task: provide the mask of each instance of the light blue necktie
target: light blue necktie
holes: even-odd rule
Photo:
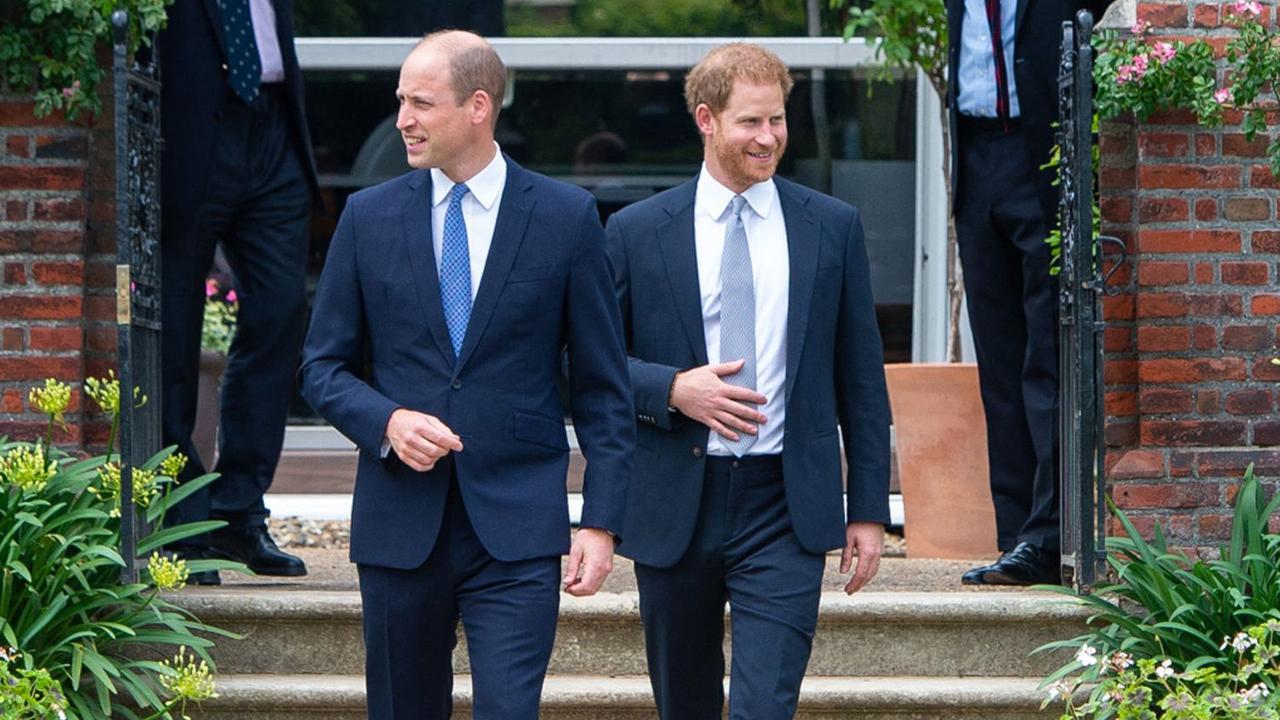
[[[471,273],[467,232],[461,207],[461,200],[470,191],[465,184],[457,183],[451,189],[443,226],[443,236],[440,263],[440,282],[443,310],[455,357],[459,357],[472,308]]]
[[[745,198],[737,194],[732,201],[723,250],[720,277],[721,281],[720,340],[720,362],[729,362],[740,359],[745,359],[742,369],[734,375],[723,378],[727,383],[756,390],[757,379],[755,329],[756,312],[751,258],[742,214],[747,207]],[[721,437],[721,442],[736,456],[741,457],[753,446],[758,436],[739,432],[739,439],[735,442]]]
[[[247,103],[252,103],[258,94],[261,80],[262,68],[249,6],[249,0],[220,0],[219,4],[221,11],[225,36],[228,65],[228,82],[233,91]]]

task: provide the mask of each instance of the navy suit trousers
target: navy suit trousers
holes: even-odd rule
[[[262,498],[272,481],[281,451],[306,316],[305,283],[310,196],[304,167],[289,133],[288,110],[283,89],[266,86],[252,105],[230,100],[212,138],[199,138],[214,145],[212,162],[191,227],[164,237],[162,245],[162,425],[164,445],[174,444],[190,458],[183,480],[214,470],[222,476],[169,512],[170,525],[218,517],[234,528],[262,527],[268,514]],[[236,330],[222,383],[219,458],[215,468],[203,468],[191,439],[196,413],[202,321],[205,303],[205,281],[220,243],[235,275],[239,305]]]
[[[443,523],[434,548],[422,566],[406,570],[359,564],[358,568],[363,607],[368,713],[369,720],[446,720],[452,712],[452,656],[459,617],[466,634],[472,679],[473,717],[477,720],[536,720],[543,683],[554,641],[559,602],[560,557],[548,557],[512,562],[497,561],[484,549],[471,524],[454,476],[452,480]]]
[[[732,660],[729,709],[730,720],[777,720],[794,716],[816,626],[825,558],[802,548],[792,528],[784,491],[781,460],[776,456],[748,456],[742,459],[708,458],[697,523],[687,552],[671,569],[635,564],[650,677],[662,720],[704,720],[722,717],[724,698],[724,607],[727,599],[732,617]]]
[[[1035,169],[1026,163],[1026,134],[1021,130],[1005,133],[967,127],[961,122],[959,144],[964,199],[956,208],[956,227],[987,428],[990,480],[995,510],[999,550],[1007,551],[1024,541],[1056,553],[1060,547],[1057,427],[1058,358],[1057,337],[1057,281],[1050,273],[1050,251],[1045,243],[1048,226],[1035,191]]]

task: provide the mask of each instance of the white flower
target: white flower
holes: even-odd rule
[[[1155,669],[1155,673],[1158,678],[1167,679],[1173,676],[1175,672],[1172,666],[1171,660],[1166,659]]]
[[[1219,648],[1225,650],[1229,645],[1238,652],[1243,653],[1256,644],[1256,641],[1245,632],[1241,632],[1232,637],[1224,637],[1224,641]]]
[[[1241,690],[1240,694],[1247,702],[1255,702],[1270,695],[1270,691],[1263,683],[1259,683],[1249,688]]]
[[[1077,653],[1075,658],[1078,663],[1085,667],[1089,667],[1098,663],[1097,650],[1087,644],[1081,646]]]
[[[1065,680],[1059,680],[1052,684],[1048,690],[1048,700],[1052,702],[1055,701],[1069,699],[1073,693],[1073,689],[1070,683]]]
[[[1108,658],[1107,662],[1107,666],[1114,671],[1118,673],[1134,665],[1134,661],[1131,655],[1122,651],[1117,651]]]

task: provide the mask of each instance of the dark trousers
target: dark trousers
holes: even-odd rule
[[[1024,136],[1019,129],[1008,132],[959,123],[959,199],[955,213],[960,255],[986,419],[991,487],[995,509],[999,549],[1006,551],[1025,541],[1058,553],[1060,547],[1057,431],[1056,426],[1058,381],[1057,346],[1057,280],[1050,275],[1050,254],[1045,242],[1052,219],[1045,217],[1036,193],[1035,170],[1027,162]]]
[[[452,713],[452,657],[459,617],[467,637],[473,692],[474,720],[536,720],[543,683],[554,641],[559,602],[559,557],[512,562],[497,561],[484,549],[470,522],[454,480],[452,484],[440,533],[433,550],[423,565],[407,571],[359,564],[358,569],[363,608],[368,716],[372,720],[444,720]]]
[[[284,91],[266,86],[252,106],[236,100],[228,102],[214,137],[207,139],[215,148],[202,199],[189,227],[162,238],[162,380],[164,444],[174,444],[191,459],[183,479],[204,473],[190,436],[195,422],[205,282],[219,242],[234,273],[239,306],[236,331],[222,383],[219,458],[215,470],[222,475],[209,488],[190,497],[170,514],[169,524],[215,518],[225,519],[234,528],[262,526],[268,514],[262,499],[272,480],[281,450],[305,319],[305,271],[310,194],[297,150],[289,134]]]
[[[732,621],[732,659],[729,709],[730,719],[780,720],[794,716],[817,622],[824,557],[803,550],[790,525],[779,457],[748,457],[741,460],[708,458],[698,520],[689,549],[672,568],[635,564],[649,673],[662,720],[705,720],[722,717],[724,702],[724,605],[729,602]]]

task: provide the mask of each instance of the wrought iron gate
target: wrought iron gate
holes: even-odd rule
[[[114,119],[115,125],[117,266],[116,271],[117,347],[120,379],[121,553],[127,564],[122,574],[126,583],[136,580],[138,571],[137,540],[145,518],[138,517],[132,499],[132,470],[160,450],[160,230],[160,87],[158,62],[153,53],[141,59],[128,57],[128,15],[122,10],[112,14],[114,49]],[[141,396],[135,400],[132,388],[139,388]]]
[[[1062,491],[1062,571],[1078,591],[1088,592],[1106,570],[1105,538],[1107,514],[1104,460],[1103,375],[1101,293],[1106,292],[1108,275],[1102,274],[1100,245],[1106,244],[1120,247],[1116,268],[1124,262],[1124,244],[1117,239],[1096,235],[1094,226],[1093,107],[1093,16],[1087,11],[1080,11],[1074,23],[1063,22],[1060,71],[1058,81],[1060,162],[1058,167],[1060,188],[1061,266],[1059,293],[1059,467]]]

